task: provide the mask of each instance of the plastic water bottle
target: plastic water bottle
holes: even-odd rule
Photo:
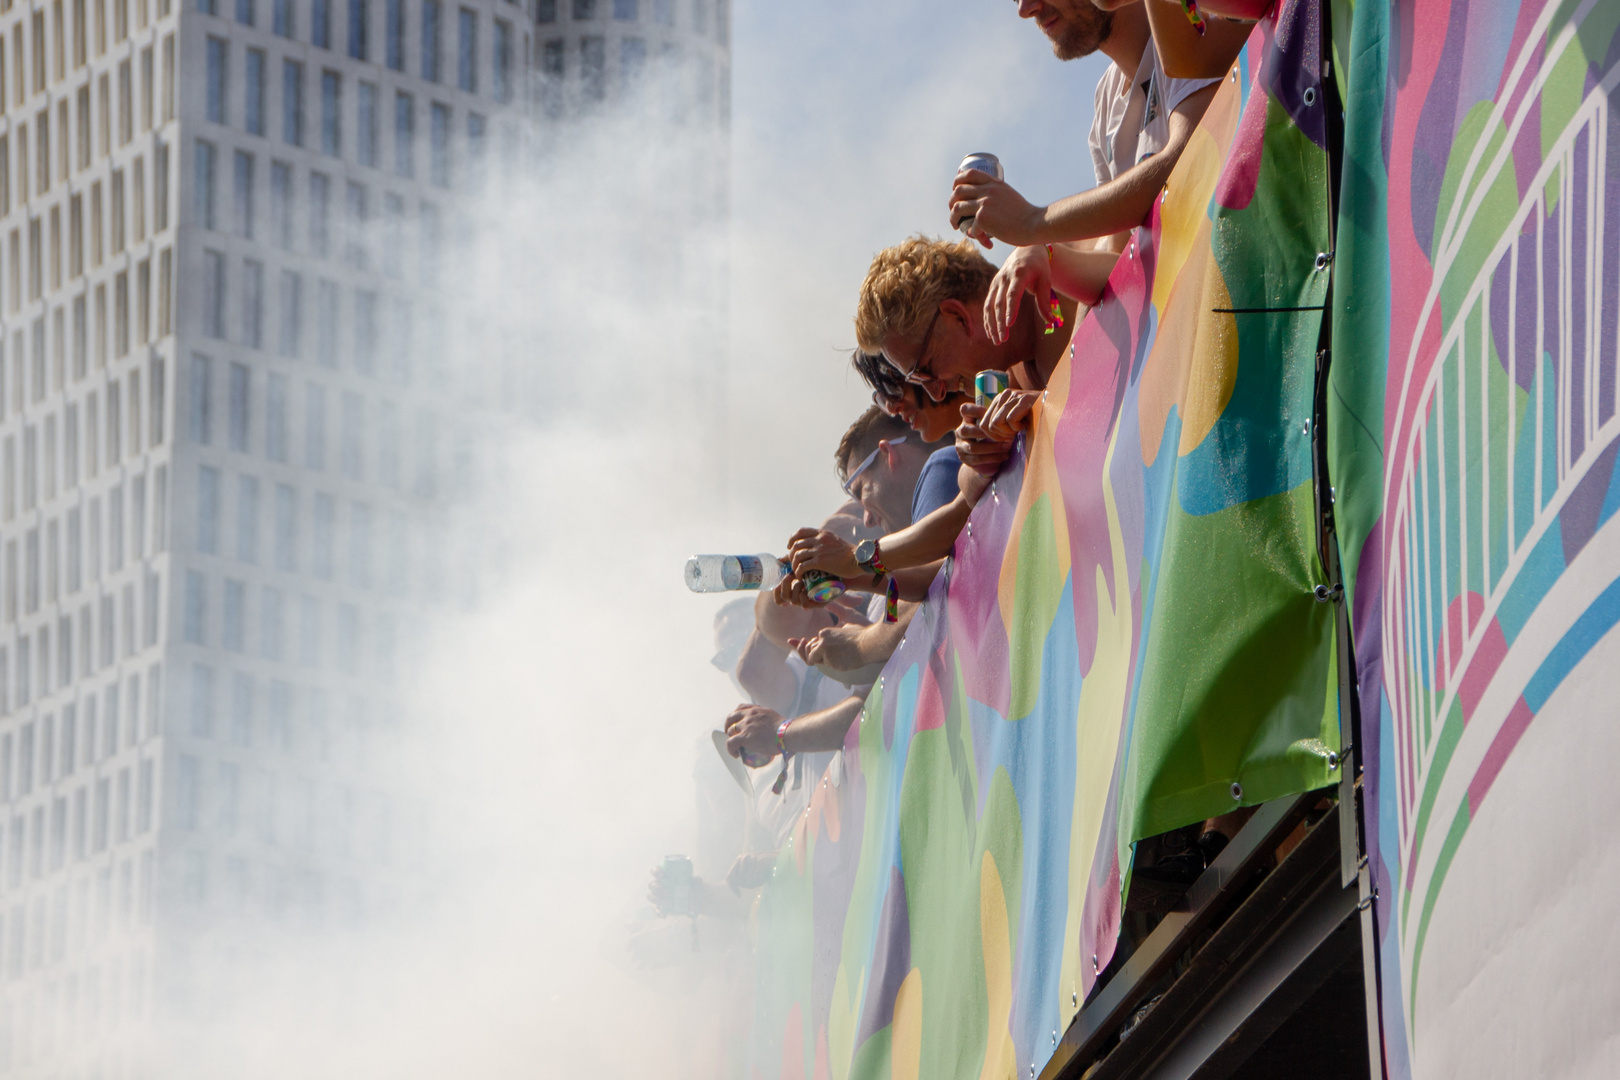
[[[791,567],[785,561],[766,553],[754,555],[727,555],[709,554],[692,556],[685,565],[685,582],[691,591],[699,593],[771,589],[791,573]],[[846,590],[842,580],[818,570],[810,570],[801,575],[810,598],[818,603],[827,603]]]
[[[720,555],[716,554],[694,555],[686,562],[685,577],[687,586],[692,592],[707,593],[727,591],[771,589],[791,571],[782,560],[764,553],[756,555]]]

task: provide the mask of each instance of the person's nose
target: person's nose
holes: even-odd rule
[[[1043,0],[1019,0],[1017,7],[1018,13],[1021,18],[1033,18],[1044,6]]]

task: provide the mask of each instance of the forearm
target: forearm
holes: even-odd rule
[[[756,629],[751,635],[736,668],[737,680],[754,703],[782,712],[791,709],[798,693],[797,680],[787,664],[787,652],[768,640]]]
[[[1085,250],[1065,245],[1054,245],[1051,250],[1051,277],[1054,290],[1089,307],[1095,304],[1100,298],[1117,259],[1117,254],[1106,251]]]
[[[897,621],[892,623],[883,621],[872,624],[861,632],[856,639],[857,663],[849,666],[851,670],[871,664],[887,661],[898,647],[918,607],[912,603],[903,603],[897,614]]]
[[[1043,209],[1037,229],[1039,242],[1052,244],[1100,238],[1137,227],[1145,220],[1174,167],[1177,154],[1161,151],[1101,186],[1060,199]]]
[[[925,565],[949,555],[956,537],[968,519],[972,509],[960,494],[956,499],[931,513],[909,527],[884,537],[879,543],[879,553],[884,567],[892,572]]]
[[[1162,69],[1167,77],[1176,79],[1224,78],[1253,29],[1253,24],[1205,15],[1205,30],[1201,34],[1188,18],[1180,0],[1145,0],[1144,6]]]
[[[827,709],[805,714],[791,721],[783,737],[783,746],[791,753],[832,751],[842,748],[848,729],[859,716],[864,706],[864,698],[852,696]]]

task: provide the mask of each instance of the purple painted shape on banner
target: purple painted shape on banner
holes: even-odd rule
[[[1413,233],[1421,249],[1432,264],[1438,227],[1437,214],[1448,159],[1454,140],[1467,21],[1467,0],[1455,0],[1450,7],[1445,42],[1416,126],[1410,181],[1410,210]],[[1409,13],[1402,16],[1403,34],[1412,32]]]
[[[1620,364],[1620,343],[1620,316],[1614,303],[1606,302],[1600,305],[1598,372],[1599,387],[1598,420],[1600,426],[1613,416],[1616,408],[1616,371]],[[1599,250],[1605,252],[1620,251],[1620,139],[1610,138],[1606,141],[1606,159],[1600,166],[1602,189],[1600,203],[1604,224],[1604,231]],[[1611,116],[1620,106],[1620,88],[1610,98]],[[1620,34],[1617,34],[1611,52],[1620,51]]]
[[[1541,164],[1541,100],[1539,96],[1532,104],[1513,144],[1512,155],[1517,191],[1520,201],[1524,201],[1530,190]],[[1526,87],[1532,80],[1523,80]]]
[[[880,1030],[892,1023],[894,1004],[899,988],[911,969],[909,949],[909,915],[904,882],[898,867],[891,867],[889,888],[886,893],[875,942],[882,951],[873,952],[871,973],[854,1046],[859,1047]]]
[[[1596,532],[1608,492],[1620,443],[1613,443],[1600,454],[1572,492],[1559,514],[1563,543],[1565,566],[1570,565]]]
[[[953,549],[948,590],[950,637],[959,654],[973,659],[962,667],[963,684],[969,696],[990,705],[997,713],[1005,716],[1010,705],[1011,683],[1004,677],[1008,662],[1008,639],[999,604],[998,585],[1017,509],[1018,494],[1023,486],[1025,459],[1022,436],[1019,447],[975,508]]]
[[[1320,5],[1310,0],[1285,0],[1277,16],[1274,31],[1263,19],[1256,28],[1271,38],[1267,47],[1255,52],[1264,57],[1262,70],[1257,76],[1261,83],[1279,102],[1303,134],[1319,147],[1326,147],[1326,117],[1327,103],[1322,82]],[[1305,102],[1307,89],[1311,91],[1311,104]]]
[[[1587,186],[1584,181],[1590,162],[1591,149],[1590,127],[1585,127],[1577,134],[1572,150],[1572,177],[1577,178],[1568,190],[1570,226],[1569,275],[1568,293],[1575,301],[1569,304],[1570,340],[1568,383],[1571,417],[1584,417],[1586,407],[1587,366],[1593,360],[1586,346],[1588,306],[1578,298],[1586,296],[1588,232],[1591,226]],[[1574,461],[1584,452],[1586,444],[1585,423],[1569,424],[1569,460]]]

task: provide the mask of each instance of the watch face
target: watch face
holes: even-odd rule
[[[858,563],[864,564],[870,562],[876,553],[876,541],[871,539],[865,539],[858,544],[855,550],[855,558]]]

